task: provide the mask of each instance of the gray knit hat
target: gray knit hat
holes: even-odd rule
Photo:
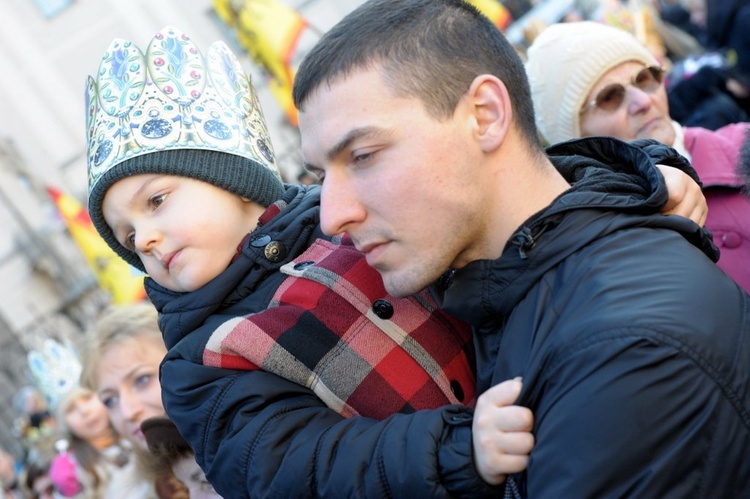
[[[654,56],[629,33],[621,29],[590,21],[551,24],[536,38],[528,50],[526,67],[535,108],[537,126],[544,139],[551,144],[580,137],[580,111],[591,90],[605,73],[624,62],[637,61],[650,66],[659,64]]]
[[[150,43],[146,55],[129,41],[114,39],[103,56],[96,79],[89,76],[86,91],[89,197],[88,204],[90,215],[96,229],[113,250],[130,264],[142,270],[143,266],[136,254],[126,249],[117,240],[102,216],[102,202],[109,187],[124,177],[140,174],[164,174],[182,176],[205,181],[266,207],[282,197],[284,190],[259,101],[249,78],[234,55],[223,42],[214,42],[204,57],[189,37],[174,27],[168,26],[158,32]]]

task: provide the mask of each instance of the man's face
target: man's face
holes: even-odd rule
[[[173,291],[187,292],[196,290],[224,271],[232,260],[242,239],[257,226],[258,216],[264,211],[262,207],[211,184],[193,179],[169,175],[141,174],[120,179],[109,188],[103,200],[102,211],[105,219],[120,243],[127,249],[136,253],[143,263],[146,271],[157,283]]]
[[[373,69],[355,71],[329,84],[323,84],[308,97],[299,116],[303,155],[308,169],[322,178],[321,225],[325,233],[331,235],[347,232],[360,250],[366,254],[367,262],[382,274],[386,288],[392,295],[403,296],[417,292],[433,282],[448,268],[465,265],[474,246],[482,236],[488,208],[483,202],[479,160],[481,153],[474,140],[476,126],[468,106],[462,98],[451,118],[439,120],[429,115],[421,101],[415,98],[398,96],[386,85],[377,66]]]
[[[627,141],[646,138],[654,139],[670,146],[674,143],[675,134],[669,113],[667,95],[662,83],[652,92],[642,90],[631,84],[636,75],[645,67],[642,63],[630,61],[620,64],[602,76],[587,97],[586,102],[592,102],[600,92],[604,91],[612,85],[621,84],[626,90],[622,102],[616,109],[609,111],[595,107],[587,107],[581,115],[581,136],[609,135]]]

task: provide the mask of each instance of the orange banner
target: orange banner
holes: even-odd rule
[[[503,31],[509,26],[512,20],[510,13],[504,5],[497,0],[468,0],[469,3],[473,5],[488,18],[502,31]]]
[[[118,304],[132,303],[146,298],[145,290],[143,284],[143,276],[134,275],[133,269],[112,250],[97,232],[86,210],[74,197],[70,196],[51,186],[46,187],[56,206],[57,210],[94,273],[99,285],[111,295],[113,303]]]
[[[239,42],[255,62],[265,68],[271,76],[270,89],[291,123],[297,127],[297,113],[292,101],[292,86],[296,68],[292,63],[301,36],[309,27],[308,22],[295,10],[275,0],[246,0],[242,2],[227,0],[214,0],[214,8],[220,18],[231,27],[235,28]]]

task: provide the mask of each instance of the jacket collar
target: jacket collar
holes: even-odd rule
[[[446,311],[475,326],[503,319],[541,278],[544,274],[580,248],[612,232],[634,225],[672,228],[678,231],[715,260],[719,258],[709,234],[687,219],[659,215],[659,211],[667,198],[666,186],[654,166],[656,160],[669,164],[672,160],[685,161],[674,150],[650,141],[634,145],[610,139],[592,138],[562,143],[546,150],[551,160],[572,186],[549,206],[526,221],[512,236],[498,259],[477,261],[453,272],[451,278],[441,280],[435,291]]]
[[[268,276],[278,271],[281,266],[292,260],[317,237],[322,237],[319,227],[319,186],[288,185],[281,201],[271,206],[261,218],[258,227],[244,239],[237,255],[224,272],[196,291],[185,293],[174,292],[159,285],[149,277],[144,280],[148,296],[159,312],[159,322],[168,348],[218,310],[235,303],[252,294]],[[272,247],[280,252],[269,258],[267,251]],[[271,211],[273,216],[267,216]]]

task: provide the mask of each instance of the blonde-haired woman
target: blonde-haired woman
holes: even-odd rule
[[[112,424],[121,435],[132,443],[136,460],[149,450],[140,427],[145,419],[166,414],[161,399],[161,389],[158,376],[160,363],[166,351],[157,322],[157,312],[149,302],[131,305],[113,306],[106,310],[93,327],[87,332],[81,378],[81,383],[95,392],[107,409]],[[140,491],[140,497],[152,497],[176,499],[188,497],[186,490],[173,475],[160,477],[154,482],[140,472],[137,465],[128,480],[123,480],[121,487]]]

